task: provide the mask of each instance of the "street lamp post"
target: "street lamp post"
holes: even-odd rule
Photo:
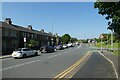
[[[113,31],[111,31],[111,50],[113,53]]]
[[[103,53],[103,51],[102,40],[104,37],[101,33],[100,37],[101,39],[101,53]]]
[[[101,39],[101,53],[102,51],[102,37]]]
[[[53,45],[54,42],[52,41],[55,39],[51,38],[52,42],[52,47]]]
[[[107,51],[108,49],[108,34],[107,36]]]

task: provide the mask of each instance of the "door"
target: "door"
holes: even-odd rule
[[[24,53],[28,56],[30,56],[32,54],[30,49],[23,49]]]

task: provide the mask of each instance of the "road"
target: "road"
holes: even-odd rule
[[[39,80],[41,78],[47,78],[51,79],[60,78],[96,78],[117,78],[116,67],[108,60],[97,51],[94,51],[90,49],[90,48],[83,44],[81,44],[81,45],[73,47],[68,48],[63,50],[59,50],[53,53],[50,53],[42,54],[38,56],[34,56],[26,58],[21,59],[7,58],[2,60],[2,68],[0,71],[2,71],[2,77],[5,78],[9,78],[7,79],[14,78],[31,78],[34,80],[35,78]]]

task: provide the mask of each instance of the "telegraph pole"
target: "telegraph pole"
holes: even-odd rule
[[[108,34],[107,36],[107,51],[108,49]]]
[[[52,25],[52,40],[51,38],[52,42],[52,47],[54,43],[53,39],[54,41],[53,36],[53,22]]]

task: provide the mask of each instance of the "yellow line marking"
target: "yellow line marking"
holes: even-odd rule
[[[55,77],[54,78],[53,80],[57,80],[55,79],[59,80],[60,78],[64,78],[64,76],[65,76],[78,66],[81,62],[85,60],[90,53],[90,51],[88,51],[87,54],[86,54],[80,59],[75,63],[67,69],[59,74]]]

